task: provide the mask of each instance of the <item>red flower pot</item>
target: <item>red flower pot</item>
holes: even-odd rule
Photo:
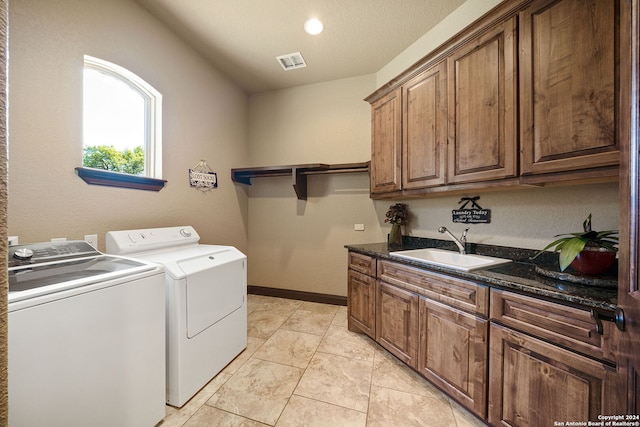
[[[586,248],[579,253],[571,264],[574,270],[584,274],[595,275],[605,273],[613,264],[616,257],[616,252],[611,251],[601,248]]]

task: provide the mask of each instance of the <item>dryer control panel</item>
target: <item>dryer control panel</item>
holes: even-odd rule
[[[106,234],[106,252],[112,254],[118,254],[122,255],[126,254],[153,250],[192,244],[197,244],[201,238],[192,226],[179,226],[177,227],[171,227],[133,230],[111,231]]]

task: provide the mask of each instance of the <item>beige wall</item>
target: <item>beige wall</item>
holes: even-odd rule
[[[256,178],[249,191],[249,283],[254,285],[346,296],[346,244],[383,242],[390,228],[384,221],[386,210],[395,201],[374,201],[368,198],[368,175],[310,176],[309,201],[297,201],[289,178]],[[250,164],[254,166],[274,164],[359,162],[370,159],[370,108],[363,98],[391,79],[496,5],[499,1],[469,0],[450,16],[374,75],[252,95],[250,102]],[[596,229],[618,229],[618,187],[616,183],[603,184],[466,194],[482,196],[479,203],[483,208],[492,210],[492,223],[470,225],[469,238],[471,242],[539,249],[549,243],[556,234],[580,230],[584,218],[592,212]],[[442,238],[435,230],[443,224],[459,235],[465,226],[452,223],[451,211],[458,208],[461,195],[405,200],[411,213],[411,222],[404,233],[412,236]],[[364,233],[352,230],[355,223],[365,223]]]
[[[255,178],[249,190],[249,283],[254,285],[346,296],[345,278],[346,258],[345,244],[380,241],[381,230],[373,203],[369,197],[368,173],[308,176],[308,201],[297,201],[290,178]],[[315,163],[332,164],[362,162],[370,159],[370,107],[362,99],[375,89],[374,75],[370,75],[254,95],[250,101],[250,156],[252,165],[277,165]],[[366,231],[354,231],[354,223],[366,224]]]
[[[10,22],[9,113],[9,235],[18,235],[21,243],[44,241],[56,237],[82,239],[85,234],[99,234],[99,248],[104,249],[104,233],[109,230],[190,224],[198,230],[204,243],[232,244],[246,252],[247,234],[247,202],[245,193],[230,181],[230,168],[244,164],[247,156],[248,97],[136,3],[129,0],[11,0],[9,4]],[[169,182],[161,192],[154,192],[87,185],[75,173],[74,168],[82,164],[82,67],[85,53],[118,64],[143,78],[163,94],[163,178]],[[219,188],[205,194],[189,187],[187,171],[203,158],[218,175]]]

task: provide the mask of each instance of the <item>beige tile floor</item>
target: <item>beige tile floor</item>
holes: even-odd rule
[[[180,410],[167,405],[167,415],[159,427],[247,426],[308,427],[399,427],[403,426],[474,427],[485,425],[367,337],[347,331],[347,314],[346,307],[253,295],[248,296],[248,348],[231,363],[186,404]]]

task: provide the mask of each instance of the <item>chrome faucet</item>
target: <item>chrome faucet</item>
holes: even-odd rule
[[[437,230],[441,233],[445,233],[452,239],[459,249],[460,254],[464,255],[466,252],[465,246],[466,247],[467,240],[466,236],[469,229],[470,228],[466,228],[462,235],[460,239],[456,238],[446,227],[442,226]]]

